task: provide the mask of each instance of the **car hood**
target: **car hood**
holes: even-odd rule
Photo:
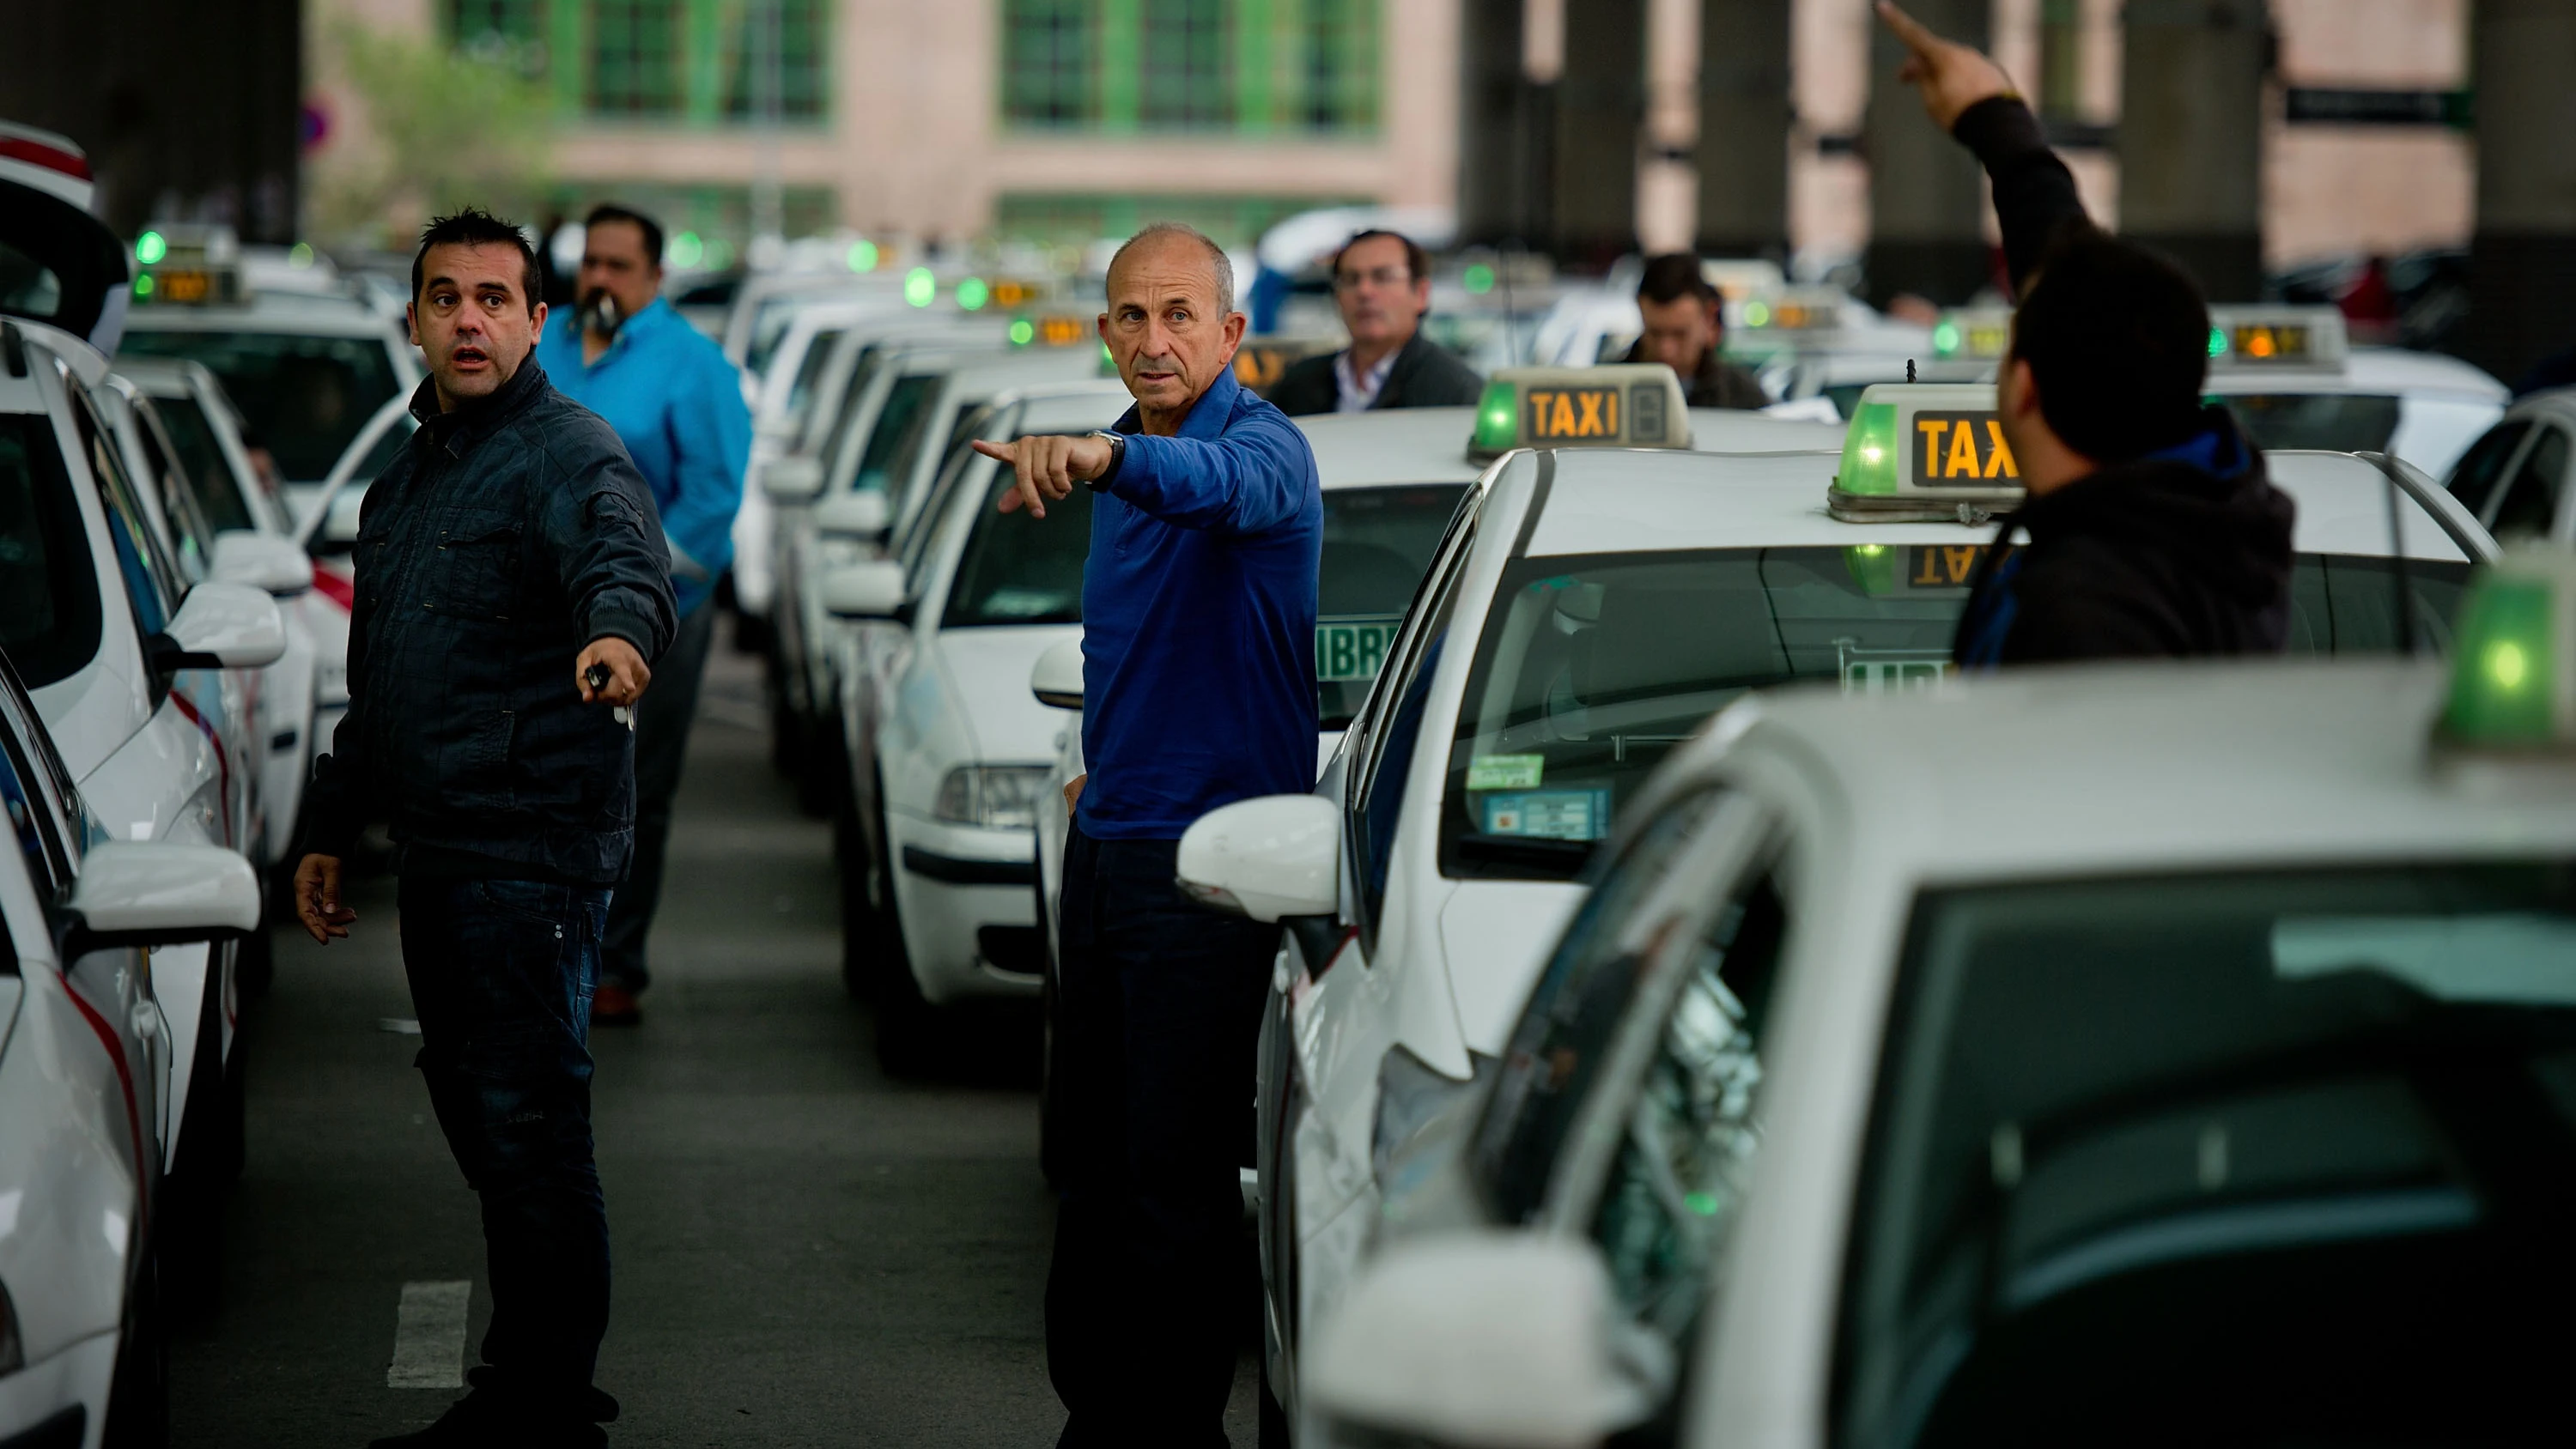
[[[1470,1053],[1498,1056],[1539,972],[1587,890],[1573,883],[1518,881],[1462,881],[1451,893],[1439,917],[1442,945],[1464,1045]]]
[[[997,763],[1046,764],[1056,755],[1056,736],[1066,723],[1066,713],[1040,704],[1030,690],[1030,675],[1039,657],[1062,641],[1081,637],[1079,624],[987,626],[943,630],[938,633],[934,654],[973,736],[976,759]]]

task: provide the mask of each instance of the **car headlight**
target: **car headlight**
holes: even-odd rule
[[[949,822],[1001,829],[1028,829],[1035,823],[1035,805],[1051,771],[1045,766],[961,766],[951,770],[941,783],[933,808],[934,817]]]

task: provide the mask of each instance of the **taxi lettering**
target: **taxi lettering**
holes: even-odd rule
[[[1613,439],[1619,436],[1619,391],[1615,388],[1532,388],[1526,394],[1529,437],[1534,440]]]
[[[1911,588],[1942,588],[1965,587],[1971,582],[1986,549],[1984,545],[1961,546],[1920,546],[1912,549],[1912,566],[1905,581]]]
[[[1998,481],[2018,482],[2018,470],[1997,418],[1992,413],[1919,413],[1914,420],[1918,435],[1915,453],[1915,482],[1917,486],[1963,486]]]

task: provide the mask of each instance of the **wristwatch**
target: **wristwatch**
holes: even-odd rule
[[[1113,430],[1095,430],[1089,436],[1105,442],[1112,453],[1108,467],[1095,477],[1087,481],[1086,486],[1096,491],[1104,487],[1117,472],[1123,463],[1126,445],[1125,436]]]

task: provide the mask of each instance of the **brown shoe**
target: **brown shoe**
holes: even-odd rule
[[[639,1024],[641,1019],[640,1004],[635,993],[619,985],[604,982],[596,986],[591,1013],[591,1023],[595,1026],[631,1026]]]

